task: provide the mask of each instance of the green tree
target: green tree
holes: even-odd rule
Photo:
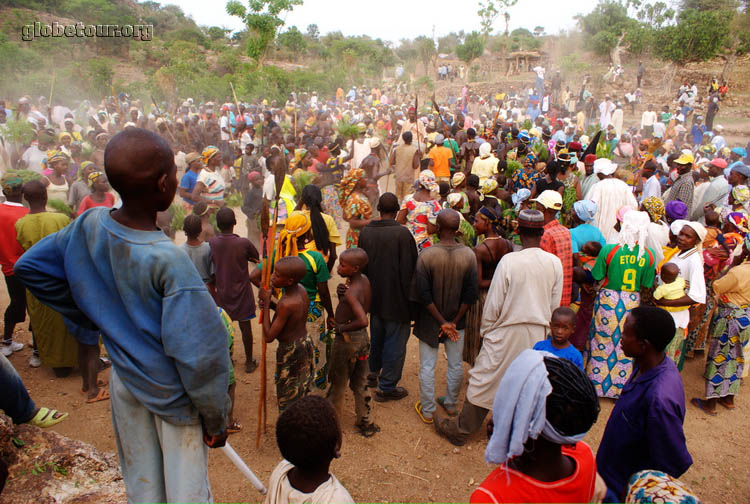
[[[666,26],[657,32],[654,48],[657,55],[675,62],[700,61],[712,58],[720,54],[727,44],[728,38],[727,27],[733,19],[733,12],[724,10],[702,10],[688,9],[680,11],[677,17],[677,24],[673,26]]]
[[[463,61],[470,67],[471,62],[482,55],[484,51],[485,41],[483,36],[479,32],[473,31],[465,37],[465,41],[456,47],[456,54],[459,59]]]
[[[110,86],[114,74],[112,62],[105,58],[90,58],[87,64],[90,91],[97,96],[103,97],[111,94]]]
[[[237,0],[230,0],[226,5],[226,10],[228,14],[241,18],[248,28],[249,36],[247,42],[247,53],[261,68],[269,48],[275,39],[278,29],[285,24],[281,14],[291,11],[297,5],[301,5],[304,0],[249,0],[249,9]]]
[[[433,41],[431,38],[424,36],[420,36],[415,39],[416,48],[418,56],[424,67],[425,75],[429,75],[430,73],[428,68],[430,64],[434,62],[437,56],[437,52]]]
[[[445,54],[454,52],[457,45],[463,40],[464,36],[463,31],[458,33],[452,32],[447,35],[438,38],[438,52]]]
[[[545,32],[545,30],[543,26],[536,26],[533,32],[535,36],[540,37],[538,36],[543,36]]]
[[[601,0],[594,10],[585,16],[576,16],[579,26],[586,35],[591,46],[598,54],[609,55],[611,62],[616,65],[621,64],[621,54],[631,48],[634,43],[640,47],[644,44],[637,38],[643,35],[643,30],[637,29],[642,25],[637,20],[629,17],[626,5],[616,0]]]
[[[314,41],[318,41],[320,35],[319,28],[317,24],[311,24],[307,26],[307,36]]]
[[[207,29],[206,33],[211,40],[214,41],[222,40],[226,38],[226,35],[232,30],[230,30],[216,26],[212,26]]]
[[[288,49],[294,53],[300,53],[306,49],[307,45],[307,41],[302,33],[298,30],[296,26],[293,26],[286,31],[280,34],[277,39],[279,45]]]
[[[510,16],[508,10],[518,2],[518,0],[480,0],[478,14],[480,18],[481,33],[484,38],[485,42],[492,31],[492,26],[499,15],[502,13],[505,20],[505,34],[507,39],[508,33],[508,27]]]

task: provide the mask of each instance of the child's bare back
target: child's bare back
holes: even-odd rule
[[[282,313],[286,315],[285,322],[283,328],[276,338],[282,343],[288,343],[306,337],[307,333],[306,326],[309,303],[309,298],[305,289],[301,285],[297,284],[295,286],[285,289],[284,294],[278,302],[274,321]]]

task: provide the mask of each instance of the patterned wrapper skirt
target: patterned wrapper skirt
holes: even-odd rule
[[[586,373],[594,385],[599,397],[618,398],[632,371],[632,360],[624,355],[620,344],[625,318],[629,312],[640,304],[640,294],[636,292],[619,291],[602,288],[598,294],[594,306],[594,317],[589,334],[589,339],[584,355]]]
[[[706,398],[718,398],[730,395],[737,395],[745,366],[744,350],[750,340],[750,305],[742,306],[719,302],[712,324],[711,339],[708,349],[705,372],[706,384]]]
[[[335,186],[331,184],[332,185],[327,185],[321,188],[322,198],[322,206],[324,213],[325,213],[333,217],[337,224],[341,223],[343,220],[343,212],[339,200],[338,194]]]
[[[483,310],[488,291],[487,289],[480,289],[478,299],[468,310],[466,316],[466,323],[463,353],[463,361],[473,366],[476,358],[481,348],[482,342],[480,331]]]
[[[332,342],[332,338],[326,331],[324,312],[324,308],[321,302],[317,301],[311,301],[309,307],[306,327],[308,335],[313,345],[313,385],[321,390],[327,388],[328,363],[330,356]]]
[[[685,346],[687,329],[683,328],[676,328],[675,335],[665,349],[666,355],[674,361],[679,371],[682,371],[685,358]]]

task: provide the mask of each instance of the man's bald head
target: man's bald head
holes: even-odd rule
[[[444,209],[439,212],[437,218],[437,224],[441,230],[450,230],[457,231],[460,225],[460,215],[455,210],[449,209]]]
[[[122,197],[125,206],[131,200],[138,200],[140,204],[150,202],[159,210],[165,210],[172,201],[176,187],[176,169],[172,149],[162,137],[148,130],[140,128],[127,128],[113,137],[107,145],[104,155],[105,170],[110,184]]]

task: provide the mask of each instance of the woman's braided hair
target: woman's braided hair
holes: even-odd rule
[[[552,391],[546,400],[546,415],[548,420],[559,433],[565,436],[570,436],[587,432],[596,421],[600,410],[598,398],[594,387],[584,372],[575,364],[567,359],[561,358],[545,357],[544,361]]]

